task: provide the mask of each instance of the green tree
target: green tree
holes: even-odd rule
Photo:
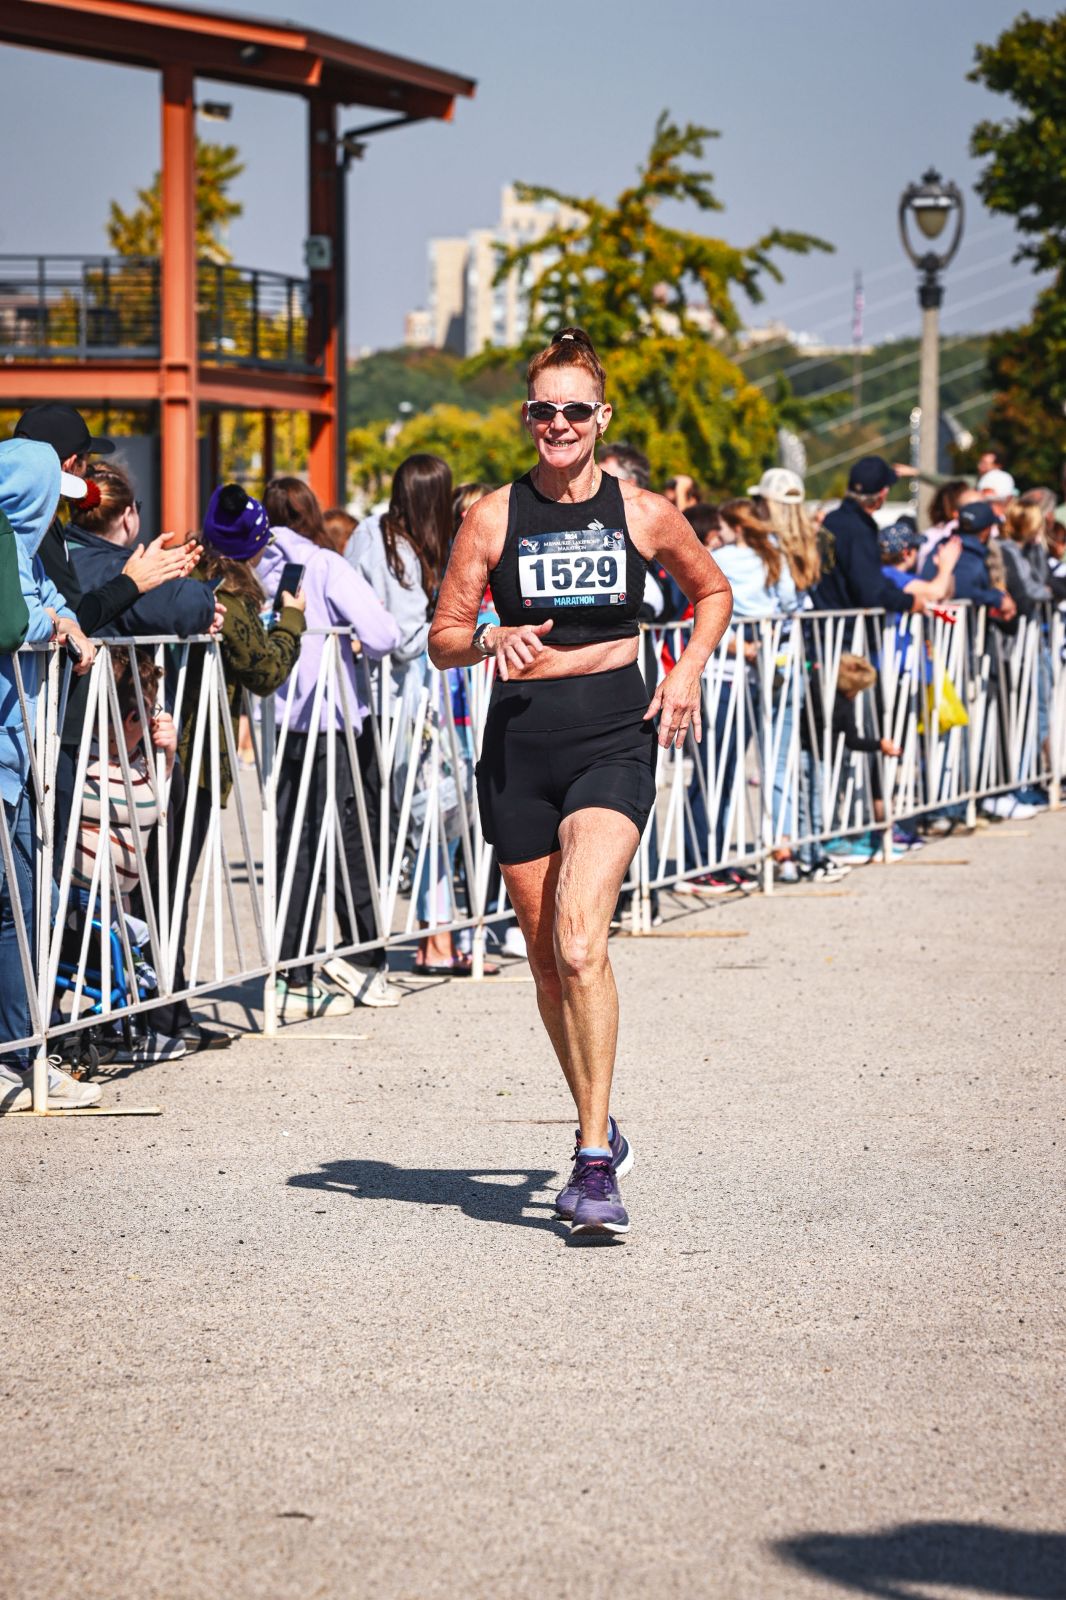
[[[228,262],[233,258],[224,241],[224,231],[243,212],[243,205],[228,194],[230,187],[244,170],[237,146],[204,141],[197,138],[196,143],[196,183],[195,204],[197,257],[217,263]],[[137,203],[127,211],[114,200],[110,204],[107,232],[110,245],[119,255],[155,257],[159,255],[161,239],[161,174],[157,172],[150,186],[137,191]]]
[[[451,466],[454,482],[482,482],[497,486],[514,479],[534,464],[535,456],[528,437],[521,426],[517,406],[497,407],[483,414],[451,404],[440,404],[410,419],[402,428],[358,427],[348,433],[348,449],[352,481],[374,499],[383,493],[399,463],[414,452],[428,452],[441,456]]]
[[[1015,113],[1003,121],[982,120],[972,133],[971,152],[987,161],[976,188],[989,209],[1014,217],[1021,240],[1015,259],[1054,274],[1052,282],[1038,295],[1028,324],[995,337],[990,348],[990,369],[997,396],[989,418],[989,434],[1002,444],[1017,476],[1054,485],[1062,472],[1066,397],[1066,116],[1066,10],[1049,19],[1035,19],[1025,12],[991,45],[978,46],[971,79],[1014,101]]]
[[[698,293],[721,329],[733,334],[743,326],[734,296],[739,289],[756,305],[763,300],[762,278],[784,279],[772,252],[782,250],[803,254],[834,247],[811,234],[775,228],[747,247],[734,247],[722,239],[665,226],[655,215],[665,201],[690,202],[706,213],[724,209],[713,190],[713,173],[687,165],[702,160],[705,142],[720,136],[716,131],[692,124],[678,127],[664,111],[657,121],[650,151],[633,184],[608,205],[592,197],[576,197],[541,185],[516,184],[519,199],[552,202],[584,220],[555,227],[543,237],[502,253],[496,280],[548,251],[550,259],[529,287],[532,334],[538,343],[560,326],[575,322],[586,328],[596,345],[611,350],[639,341],[653,331],[699,336],[702,327],[692,317],[693,296]]]
[[[610,203],[529,184],[516,185],[521,199],[555,202],[563,219],[542,238],[502,252],[497,277],[528,272],[534,259],[543,264],[528,286],[530,321],[527,349],[544,343],[554,330],[571,322],[584,327],[606,359],[610,373],[610,395],[618,416],[615,432],[645,450],[657,475],[685,467],[712,486],[733,485],[774,458],[778,418],[773,399],[754,386],[728,354],[728,338],[743,327],[738,295],[760,304],[765,280],[782,281],[776,253],[833,249],[810,234],[774,228],[749,246],[733,246],[723,239],[664,225],[657,214],[665,202],[690,202],[706,213],[721,211],[710,172],[700,167],[706,141],[719,135],[695,124],[678,125],[664,112],[658,119],[649,153],[634,183]],[[487,352],[470,370],[515,357],[515,353]],[[800,408],[795,395],[780,393],[794,423]]]

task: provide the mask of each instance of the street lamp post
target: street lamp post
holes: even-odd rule
[[[954,183],[944,181],[934,167],[924,174],[920,184],[910,184],[900,198],[899,223],[904,250],[921,273],[918,294],[922,315],[919,388],[920,424],[918,467],[921,474],[931,475],[937,472],[939,428],[939,310],[943,296],[942,273],[956,254],[962,235],[964,209],[962,193]],[[920,482],[918,499],[919,527],[927,527],[934,488],[930,482]],[[943,236],[950,220],[954,224],[942,250],[932,248]],[[918,237],[912,240],[908,224],[917,228]]]

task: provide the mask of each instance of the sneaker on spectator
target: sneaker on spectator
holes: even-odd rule
[[[180,1036],[172,1036],[150,1029],[143,1035],[134,1035],[130,1045],[124,1039],[119,1042],[112,1059],[116,1063],[126,1063],[142,1065],[181,1058],[188,1053],[184,1039]]]
[[[848,875],[852,869],[850,864],[827,857],[815,863],[809,875],[812,882],[829,883],[840,881]]]
[[[1050,803],[1050,797],[1048,791],[1038,785],[1025,785],[1016,791],[1016,798],[1026,804],[1041,808],[1048,807]]]
[[[893,847],[898,850],[917,850],[924,847],[924,842],[914,833],[897,825],[893,827]]]
[[[787,884],[799,883],[800,877],[800,871],[799,866],[795,859],[790,857],[785,859],[775,861],[774,868],[775,881]]]
[[[732,893],[740,887],[728,870],[716,871],[681,880],[672,886],[673,892],[677,894],[714,896]]]
[[[50,1057],[48,1069],[48,1091],[49,1105],[59,1109],[84,1109],[98,1104],[101,1098],[101,1087],[85,1082],[78,1082],[59,1069]],[[0,1063],[0,1113],[32,1109],[32,1067],[22,1071]]]
[[[76,1080],[56,1066],[54,1058],[50,1057],[48,1075],[48,1106],[63,1109],[83,1109],[98,1104],[102,1096],[101,1086]]]
[[[338,1018],[352,1013],[355,1003],[350,993],[338,994],[324,988],[315,982],[301,986],[290,986],[283,977],[276,980],[275,990],[278,1000],[278,1018],[284,1023],[328,1017]]]
[[[880,841],[870,831],[853,837],[831,840],[825,846],[827,853],[835,860],[858,865],[865,864],[873,860],[880,850]]]
[[[1039,814],[1041,807],[1020,800],[1017,794],[1012,793],[987,798],[982,804],[981,809],[987,815],[1004,820],[1027,820]]]
[[[29,1109],[33,1103],[29,1084],[29,1073],[25,1074],[13,1067],[0,1062],[0,1114]]]
[[[358,1004],[370,1007],[389,1008],[399,1006],[403,993],[397,986],[389,983],[386,970],[378,968],[371,971],[359,967],[343,958],[335,957],[323,964],[323,971]]]
[[[502,950],[507,955],[524,959],[527,954],[527,947],[525,937],[517,923],[513,923],[507,927],[502,944]]]

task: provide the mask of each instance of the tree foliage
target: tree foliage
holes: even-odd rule
[[[713,173],[690,164],[702,161],[705,142],[719,136],[714,130],[691,124],[680,127],[664,111],[657,120],[651,147],[634,184],[621,192],[613,203],[563,193],[542,185],[516,184],[519,199],[552,202],[584,219],[571,225],[560,224],[539,239],[503,252],[497,278],[548,253],[548,260],[529,287],[532,337],[540,342],[558,327],[576,323],[586,328],[597,346],[611,351],[638,342],[655,331],[698,337],[704,330],[692,318],[693,297],[699,295],[723,331],[734,334],[743,324],[734,296],[741,290],[755,305],[763,300],[762,279],[783,280],[773,252],[831,250],[826,242],[806,233],[775,228],[749,246],[736,247],[719,238],[666,226],[656,216],[664,201],[690,202],[706,213],[724,209],[713,191]]]
[[[612,431],[648,454],[656,477],[687,469],[712,488],[732,485],[774,460],[778,417],[773,399],[752,384],[728,353],[728,337],[743,327],[738,295],[760,304],[765,280],[782,281],[777,253],[833,249],[814,235],[775,228],[748,246],[735,246],[721,238],[665,225],[658,216],[664,202],[689,202],[705,213],[722,211],[711,173],[699,164],[713,131],[693,124],[678,125],[664,112],[656,123],[651,147],[634,183],[610,203],[531,184],[515,185],[520,199],[553,202],[560,210],[559,222],[538,239],[501,252],[497,277],[538,269],[528,285],[530,328],[522,351],[487,351],[467,364],[472,375],[515,360],[544,343],[560,325],[584,326],[606,362],[616,418]],[[803,408],[790,391],[779,394],[791,422]]]
[[[1066,393],[1066,117],[1066,10],[1045,21],[1023,12],[993,45],[979,45],[970,79],[1012,99],[1016,110],[1007,120],[979,122],[971,138],[972,154],[987,159],[976,188],[989,209],[1014,217],[1021,240],[1015,259],[1029,261],[1034,271],[1052,271],[1054,281],[1038,295],[1029,324],[993,339],[989,366],[998,395],[990,416],[990,434],[1002,444],[1017,476],[1034,481],[1057,483],[1062,466]]]
[[[517,406],[497,407],[483,414],[451,404],[438,404],[398,428],[360,427],[348,432],[349,474],[355,485],[372,499],[381,495],[399,464],[411,453],[427,452],[439,455],[449,463],[455,483],[475,481],[499,486],[519,476],[534,464],[535,456],[527,434],[521,426]]]
[[[229,194],[230,187],[245,167],[236,145],[203,141],[196,138],[196,182],[195,205],[197,258],[226,263],[233,258],[224,241],[224,233],[229,224],[243,213],[243,205]],[[110,204],[107,232],[110,245],[120,255],[153,257],[159,255],[161,243],[161,174],[157,172],[150,186],[137,191],[137,203],[127,211],[114,199]]]

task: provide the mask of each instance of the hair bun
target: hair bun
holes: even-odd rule
[[[595,354],[594,347],[588,334],[581,327],[567,327],[556,332],[551,341],[551,346],[555,346],[565,342],[572,342]]]

